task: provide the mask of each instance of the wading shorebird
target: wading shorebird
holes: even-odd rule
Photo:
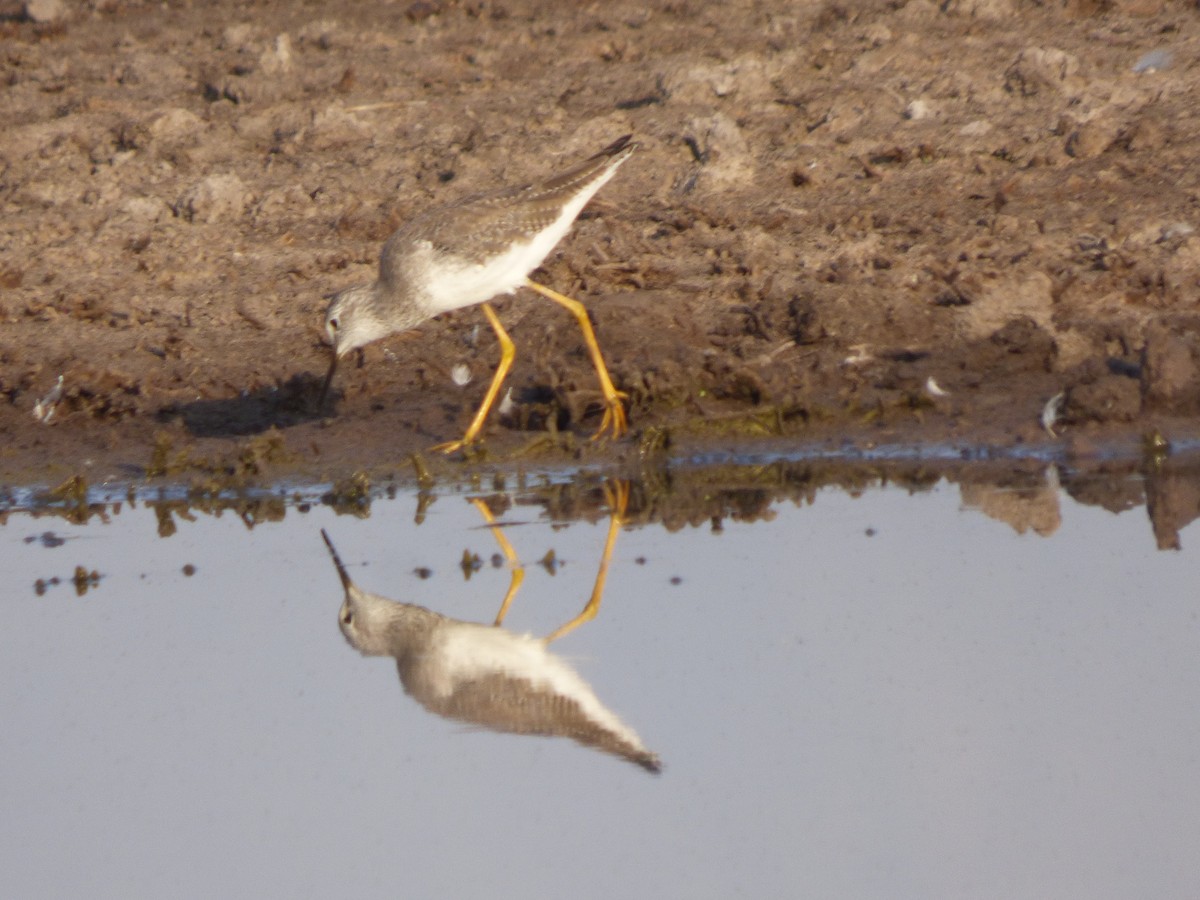
[[[626,135],[575,167],[540,181],[481,194],[422,214],[395,232],[383,246],[377,281],[345,289],[331,300],[324,323],[334,351],[318,404],[323,407],[340,358],[351,351],[395,333],[406,331],[444,312],[480,304],[500,344],[501,360],[483,401],[461,440],[444,443],[435,448],[450,453],[475,442],[512,364],[516,349],[488,300],[525,286],[567,309],[575,317],[591,355],[606,406],[596,439],[609,430],[614,438],[628,430],[622,394],[613,386],[584,305],[528,278],[566,234],[586,204],[638,146]]]
[[[418,605],[392,600],[363,590],[353,583],[325,530],[320,532],[331,554],[345,591],[339,614],[339,626],[349,644],[366,656],[394,656],[403,690],[434,714],[499,731],[519,734],[567,737],[581,744],[624,758],[653,773],[661,772],[660,758],[644,746],[639,736],[600,701],[590,686],[565,660],[550,651],[547,645],[597,614],[616,537],[620,529],[628,488],[624,485],[609,495],[613,511],[604,552],[591,597],[580,614],[543,639],[510,631],[501,625],[523,575],[514,552],[481,500],[473,501],[483,514],[513,569],[512,581],[493,625],[450,618]]]

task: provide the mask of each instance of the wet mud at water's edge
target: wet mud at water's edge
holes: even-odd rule
[[[629,394],[634,434],[620,443],[587,443],[599,420],[595,376],[573,323],[556,307],[523,293],[497,306],[518,347],[510,411],[489,423],[484,451],[497,460],[620,466],[662,449],[675,454],[780,439],[824,446],[951,443],[1092,457],[1156,432],[1175,442],[1196,438],[1200,404],[1200,240],[1194,234],[1197,73],[1182,62],[1200,41],[1200,22],[1190,4],[908,4],[612,3],[601,6],[445,3],[338,8],[336,18],[300,4],[166,6],[129,0],[92,0],[40,21],[0,9],[0,34],[10,59],[0,163],[0,483],[136,477],[165,442],[218,470],[258,438],[284,441],[269,463],[281,475],[335,478],[390,465],[462,434],[495,363],[495,342],[473,309],[366,348],[361,366],[343,366],[330,410],[314,409],[328,354],[320,324],[327,294],[371,278],[386,235],[421,210],[505,183],[526,181],[633,132],[641,148],[585,212],[537,277],[586,301],[618,387]],[[466,364],[465,387],[450,374]]]

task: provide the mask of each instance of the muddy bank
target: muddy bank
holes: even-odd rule
[[[486,431],[489,458],[625,465],[644,456],[779,439],[823,447],[955,442],[977,447],[1040,448],[1080,458],[1157,433],[1175,442],[1195,436],[1200,403],[1200,240],[1195,230],[1199,14],[1188,2],[749,3],[543,4],[520,2],[171,4],[97,0],[76,6],[0,4],[0,38],[6,58],[0,171],[0,479],[17,482],[143,477],[178,464],[345,477],[359,468],[408,467],[409,455],[461,434],[496,363],[495,342],[477,309],[451,315],[371,347],[339,376],[335,409],[318,414],[313,400],[328,358],[320,323],[327,294],[371,277],[383,239],[416,211],[498,185],[536,177],[632,131],[642,147],[589,208],[537,277],[587,302],[617,385],[629,394],[634,433],[622,443],[587,443],[599,420],[595,379],[573,321],[546,301],[522,294],[497,305],[518,347],[510,412]],[[61,395],[47,424],[32,413],[62,377]],[[1041,421],[1048,402],[1061,395],[1049,431]],[[459,387],[450,372],[465,363],[470,381]]]

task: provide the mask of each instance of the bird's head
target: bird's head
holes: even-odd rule
[[[322,530],[321,534],[330,552],[344,589],[344,599],[339,612],[339,627],[349,644],[366,656],[392,655],[396,653],[394,629],[390,627],[403,605],[363,590],[353,583],[326,532]]]
[[[376,285],[359,285],[345,290],[333,296],[325,314],[325,328],[332,350],[330,365],[321,391],[318,407],[323,409],[340,358],[347,353],[386,335],[390,331],[377,314],[375,301],[377,289]]]
[[[325,327],[335,358],[343,356],[388,334],[388,329],[379,319],[376,309],[376,285],[365,284],[346,289],[333,296],[325,314]]]

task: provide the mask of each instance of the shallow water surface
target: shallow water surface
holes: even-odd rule
[[[683,486],[634,482],[598,614],[551,645],[664,763],[661,775],[566,739],[499,734],[431,715],[402,691],[392,659],[360,657],[338,632],[342,587],[319,533],[326,528],[358,586],[465,620],[492,623],[512,574],[473,497],[485,494],[526,573],[504,626],[544,636],[577,614],[591,595],[608,532],[609,510],[600,483],[508,491],[395,492],[352,517],[320,503],[280,499],[272,517],[208,513],[142,500],[71,521],[12,508],[0,528],[5,627],[0,633],[2,848],[0,891],[6,896],[666,896],[1188,896],[1200,883],[1195,848],[1200,828],[1200,633],[1196,587],[1199,535],[1180,517],[1163,529],[1165,499],[1140,475],[1096,488],[1041,470],[1014,479],[850,479],[852,486],[734,484],[697,490],[692,512],[654,500]]]

